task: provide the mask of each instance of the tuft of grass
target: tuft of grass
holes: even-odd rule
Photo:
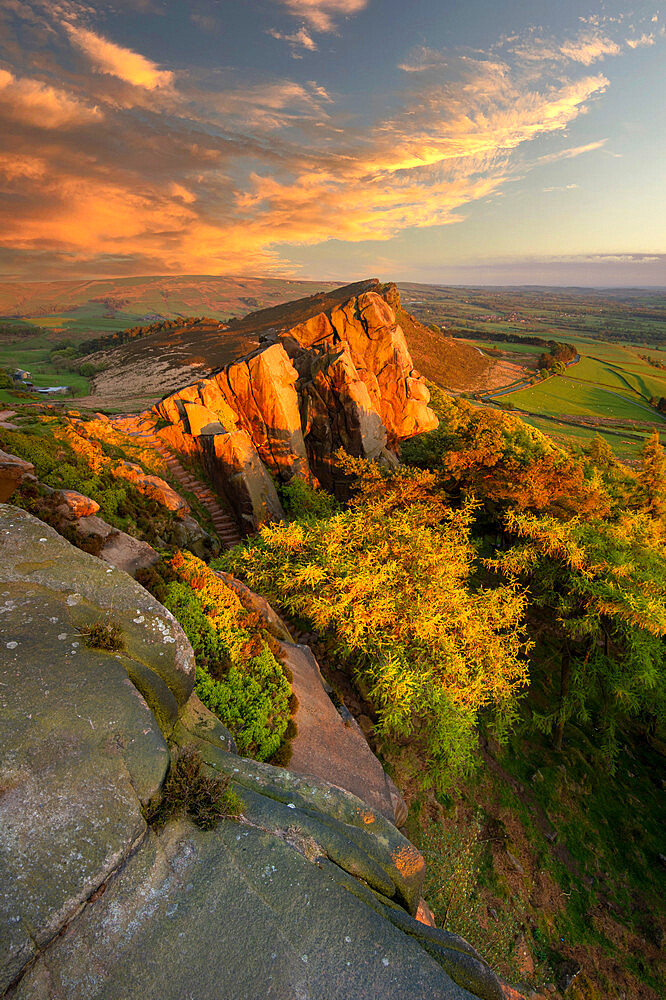
[[[212,830],[221,819],[241,815],[243,802],[234,790],[229,787],[229,778],[224,775],[210,777],[202,772],[203,761],[198,751],[191,747],[184,747],[173,762],[163,788],[159,802],[147,809],[144,814],[147,822],[157,830],[162,829],[168,821],[186,814],[203,830]]]
[[[81,627],[79,631],[84,640],[85,644],[88,648],[99,649],[112,652],[122,651],[125,647],[124,636],[121,627],[116,621],[100,622]]]

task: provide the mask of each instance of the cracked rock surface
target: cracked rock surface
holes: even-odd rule
[[[422,856],[382,814],[339,787],[236,756],[229,733],[193,694],[193,653],[174,620],[131,577],[76,549],[40,521],[15,507],[0,505],[0,895],[0,995],[10,1000],[287,1000],[323,1000],[427,998],[501,1000],[501,987],[490,969],[464,940],[415,921],[423,875]],[[169,763],[167,737],[172,744],[196,746],[210,773],[226,774],[243,802],[242,815],[204,833],[185,820],[171,820],[159,834],[146,826],[140,806],[158,793]],[[111,615],[123,631],[124,650],[86,649],[79,631]]]

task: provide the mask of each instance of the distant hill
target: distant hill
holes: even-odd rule
[[[335,287],[336,282],[246,277],[224,277],[190,275],[178,277],[138,277],[113,279],[35,282],[0,282],[0,318],[32,323],[52,329],[70,333],[77,339],[156,320],[190,316],[207,316],[218,320],[243,316],[249,312],[278,304],[305,295]]]

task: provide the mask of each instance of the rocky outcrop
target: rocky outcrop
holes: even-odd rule
[[[99,557],[108,564],[127,573],[134,578],[140,571],[148,568],[159,561],[159,555],[149,544],[126,533],[113,528],[97,516],[78,520],[77,531],[85,538],[99,538],[102,543],[98,553]]]
[[[132,579],[72,547],[53,530],[22,510],[0,506],[0,606],[5,650],[1,660],[0,795],[0,994],[11,1000],[96,1000],[106,998],[178,1000],[194,995],[216,1000],[253,1000],[305,996],[315,1000],[428,998],[502,1000],[501,987],[488,966],[464,940],[416,921],[424,868],[420,854],[381,813],[338,787],[236,756],[229,734],[193,695],[193,653],[175,620]],[[240,818],[222,820],[215,830],[203,832],[186,820],[170,821],[160,833],[148,828],[140,807],[158,792],[169,763],[167,742],[196,746],[210,773],[226,774],[243,803]],[[84,645],[85,626],[107,621],[109,607],[122,636],[122,648],[106,651]]]
[[[135,463],[119,460],[112,466],[113,476],[126,480],[136,487],[138,491],[167,509],[180,515],[186,515],[189,511],[189,507],[186,501],[162,479],[157,476],[145,473],[141,466]]]
[[[14,492],[20,485],[26,475],[30,475],[34,474],[34,467],[32,463],[26,461],[15,455],[0,450],[0,502],[4,502],[10,498]]]
[[[99,504],[95,501],[76,491],[64,489],[54,491],[52,495],[54,500],[57,504],[56,511],[64,517],[68,519],[74,520],[95,515],[99,512],[100,508]]]
[[[222,370],[161,400],[154,413],[168,424],[158,432],[169,446],[191,456],[200,455],[218,489],[224,490],[246,527],[253,527],[281,514],[260,467],[283,482],[297,475],[313,478],[331,489],[338,481],[333,455],[341,447],[351,455],[390,460],[400,441],[436,427],[437,419],[428,406],[429,392],[413,366],[403,333],[387,297],[395,302],[394,286],[387,286],[383,296],[372,290],[364,290],[345,301],[334,300],[326,311],[318,311],[316,298],[297,324],[262,332],[263,344],[254,352],[225,366]]]
[[[237,521],[242,530],[251,532],[265,523],[282,519],[284,515],[273,481],[245,430],[235,430],[229,433],[217,433],[196,439],[201,449],[201,455],[211,481],[218,493],[226,498],[236,515]]]

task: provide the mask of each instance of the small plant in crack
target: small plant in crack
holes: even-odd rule
[[[99,622],[80,627],[79,634],[83,637],[86,647],[94,649],[99,649],[111,652],[121,651],[125,648],[124,635],[120,626],[115,620],[104,622]]]
[[[181,750],[173,762],[157,803],[148,807],[144,814],[147,822],[157,830],[162,829],[170,819],[187,814],[202,830],[214,829],[220,819],[238,816],[243,808],[243,802],[233,789],[229,788],[229,779],[226,775],[209,776],[202,772],[203,761],[198,751],[190,746]]]

